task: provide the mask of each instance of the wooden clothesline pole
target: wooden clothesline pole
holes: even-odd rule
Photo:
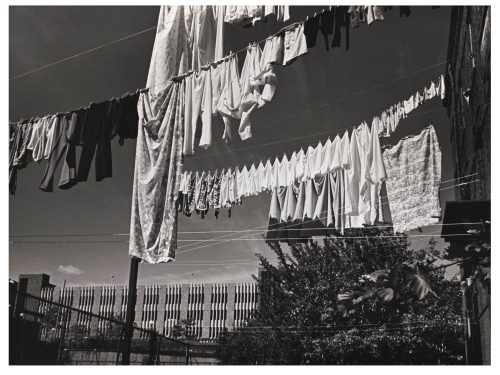
[[[122,360],[122,365],[130,365],[131,344],[133,336],[134,331],[135,309],[136,302],[137,296],[137,288],[138,272],[140,259],[132,255],[130,262],[129,280],[128,289],[128,293],[126,315],[124,334],[124,346]]]

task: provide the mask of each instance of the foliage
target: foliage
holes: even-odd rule
[[[491,287],[491,244],[490,223],[488,220],[481,225],[480,229],[470,230],[468,232],[472,237],[470,243],[465,248],[465,257],[464,267],[467,271],[466,272],[471,275],[465,283],[470,285],[474,279],[477,279],[485,285],[489,290]]]
[[[261,276],[257,279],[260,290],[259,310],[256,318],[237,331],[223,335],[218,346],[217,354],[223,364],[420,364],[461,363],[463,348],[461,320],[461,299],[459,281],[444,279],[444,268],[425,273],[441,256],[432,240],[427,249],[413,251],[406,236],[382,237],[391,233],[373,228],[350,229],[346,237],[327,238],[322,245],[315,242],[293,244],[287,253],[276,244],[270,245],[279,260],[273,263],[258,253],[262,268]]]

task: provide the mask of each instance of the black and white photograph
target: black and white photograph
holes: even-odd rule
[[[491,223],[491,39],[492,5],[466,4],[361,5],[335,4],[228,5],[187,1],[180,3],[15,3],[4,4],[5,73],[8,78],[3,112],[8,116],[8,192],[4,192],[5,268],[9,278],[4,357],[7,370],[21,371],[25,366],[206,366],[239,366],[253,372],[261,366],[329,366],[320,370],[330,374],[339,366],[391,367],[398,372],[414,366],[442,366],[453,371],[464,366],[480,366],[489,372],[494,364],[491,321]]]

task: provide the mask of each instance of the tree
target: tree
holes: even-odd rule
[[[240,329],[222,335],[216,353],[223,364],[417,364],[460,363],[463,350],[460,285],[458,281],[444,279],[444,268],[425,273],[442,255],[431,240],[427,249],[413,251],[405,235],[393,237],[390,231],[380,231],[374,228],[350,229],[346,237],[326,238],[322,245],[315,242],[293,244],[289,253],[283,251],[279,245],[270,245],[279,260],[275,265],[258,253],[263,272],[257,280],[260,292],[259,310],[255,319]],[[396,280],[406,287],[394,288],[392,296],[377,293],[377,298],[372,298],[373,291],[366,287],[366,278],[375,271],[417,269],[433,290],[420,300],[410,282]],[[350,295],[357,292],[353,305],[346,309],[338,308],[343,295]]]

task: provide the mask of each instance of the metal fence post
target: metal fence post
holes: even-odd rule
[[[63,315],[62,331],[61,332],[59,339],[59,343],[57,359],[57,365],[61,365],[62,354],[64,346],[65,335],[66,333],[66,329],[67,321],[66,323],[67,316],[68,311],[63,311],[62,315]],[[56,330],[59,323],[58,319],[56,322]],[[58,310],[58,314],[59,316],[59,312]],[[60,317],[56,318],[59,319],[59,318]]]

